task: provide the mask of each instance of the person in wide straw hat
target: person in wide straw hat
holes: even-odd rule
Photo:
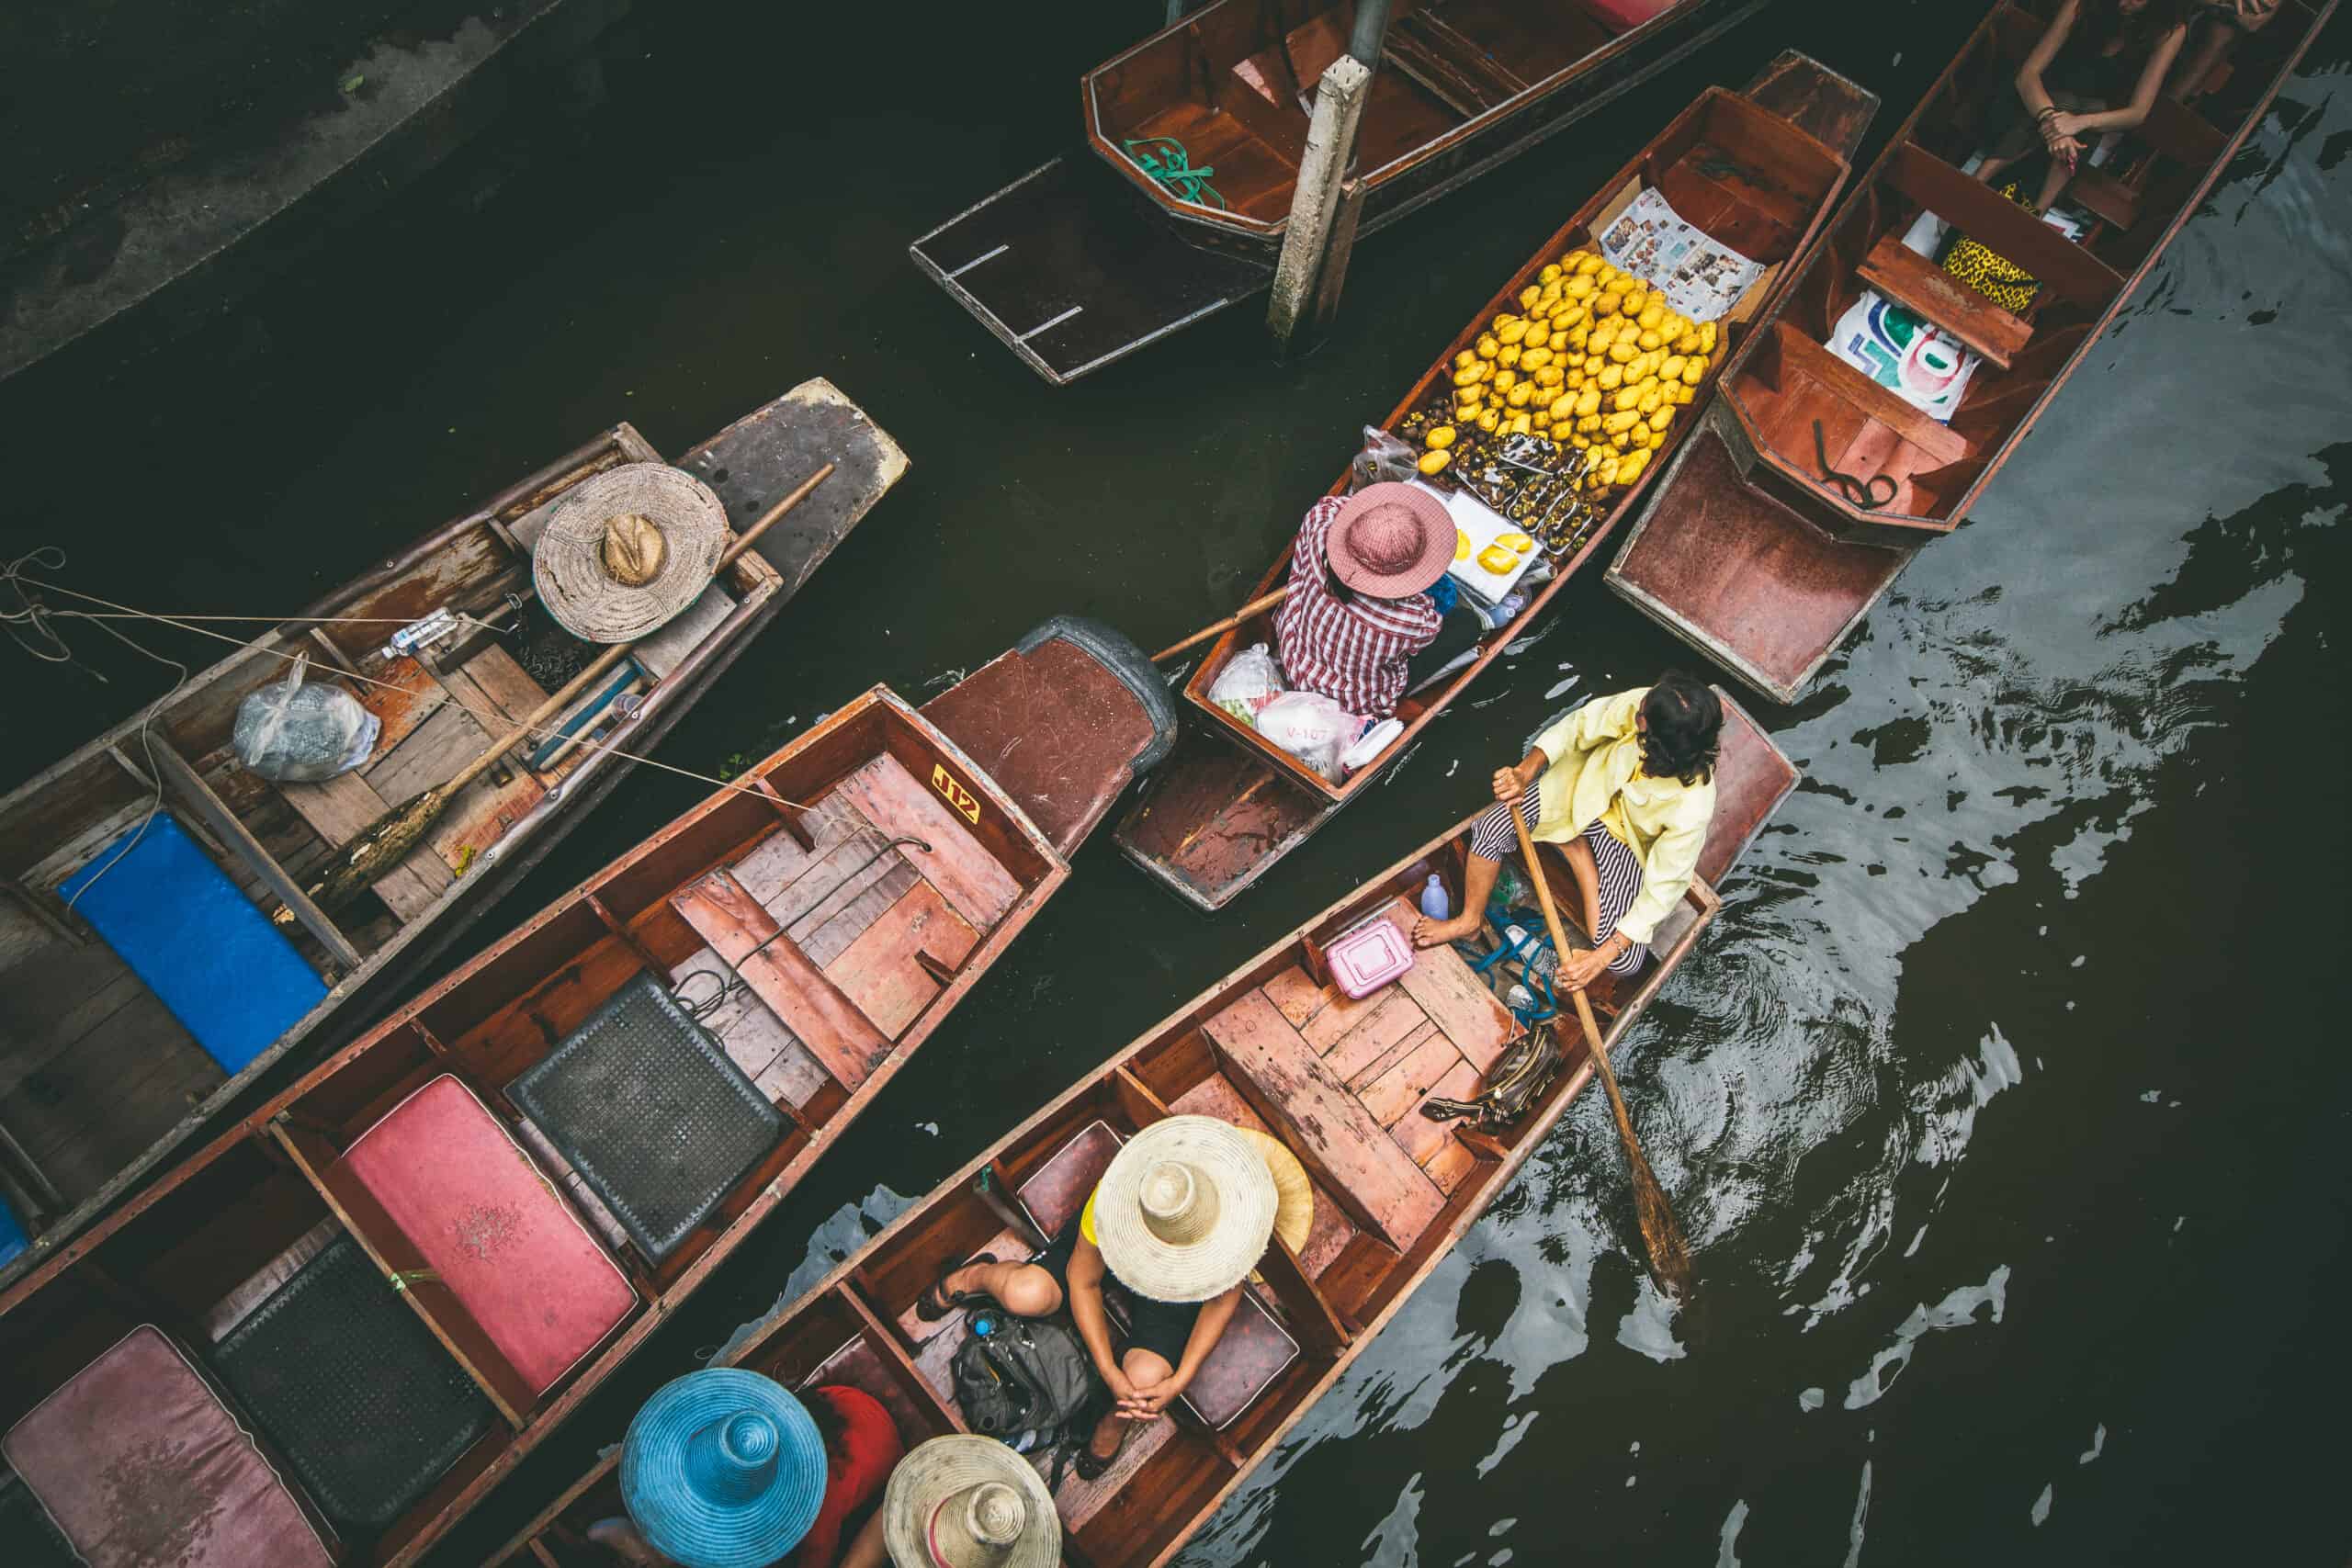
[[[963,1435],[935,1437],[909,1452],[891,1473],[882,1506],[842,1558],[837,1568],[1060,1568],[1061,1528],[1050,1493],[1035,1466],[996,1439]]]
[[[1015,1315],[1046,1316],[1066,1306],[1114,1402],[1076,1465],[1082,1478],[1094,1479],[1109,1469],[1133,1423],[1155,1419],[1187,1388],[1232,1318],[1245,1282],[1262,1256],[1282,1215],[1283,1191],[1267,1156],[1244,1131],[1210,1116],[1170,1116],[1141,1130],[1115,1155],[1080,1215],[1031,1263],[1009,1263],[984,1257],[941,1278],[917,1303],[918,1315],[933,1321],[964,1303],[989,1297]],[[1115,1352],[1102,1293],[1107,1277],[1124,1287],[1132,1300],[1125,1349]],[[1294,1208],[1305,1192],[1303,1170],[1295,1181]],[[1295,1218],[1292,1228],[1303,1240],[1306,1224]],[[1280,1150],[1290,1171],[1297,1161]]]
[[[796,1396],[768,1377],[738,1369],[706,1369],[666,1383],[637,1412],[624,1439],[618,1472],[627,1519],[601,1521],[591,1535],[627,1561],[693,1568],[762,1568],[781,1559],[807,1535],[820,1514],[828,1479],[826,1445],[815,1420]]]
[[[570,491],[557,502],[533,552],[534,589],[544,608],[562,627],[586,641],[609,644],[635,640],[655,630],[690,605],[710,583],[729,537],[724,506],[703,481],[663,463],[632,463],[596,474]]]
[[[1276,615],[1277,654],[1293,688],[1329,694],[1350,712],[1374,720],[1389,717],[1406,691],[1476,641],[1484,625],[1465,609],[1443,614],[1429,591],[1445,576],[1454,558],[1456,529],[1443,503],[1433,492],[1409,483],[1383,481],[1344,498],[1328,497],[1308,511],[1295,542],[1290,592]]]

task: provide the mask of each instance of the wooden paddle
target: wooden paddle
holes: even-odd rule
[[[1690,1267],[1688,1242],[1633,1130],[1625,1103],[1584,989],[1577,987],[1570,993],[1592,1059],[1604,1084],[1631,1171],[1637,1213],[1653,1274],[1663,1292],[1678,1304],[1689,1299]],[[1521,853],[1558,956],[1565,961],[1571,952],[1527,825],[1517,803],[1510,807]]]
[[[1233,615],[1215,623],[1182,640],[1151,656],[1152,662],[1161,661],[1221,634],[1256,615],[1278,605],[1285,600],[1291,592],[1291,585],[1286,585],[1246,605]]]
[[[541,727],[634,650],[636,642],[614,645],[452,777],[417,795],[376,820],[342,851],[334,866],[308,894],[322,909],[331,911],[350,903],[406,857],[447,811],[456,795],[513,747],[536,735]],[[714,581],[745,553],[763,533],[835,471],[829,462],[773,507],[728,547],[712,574]]]

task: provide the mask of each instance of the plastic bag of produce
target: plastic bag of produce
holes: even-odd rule
[[[1840,317],[1826,346],[1836,355],[1939,422],[1948,422],[1958,408],[1979,363],[1979,357],[1949,334],[1871,290],[1866,289]]]
[[[1365,720],[1343,708],[1337,701],[1322,694],[1300,691],[1283,694],[1261,706],[1256,713],[1257,728],[1265,738],[1335,783],[1341,775],[1340,757],[1363,730]]]
[[[258,775],[277,782],[319,782],[356,768],[371,755],[381,723],[342,687],[331,684],[306,685],[307,657],[298,657],[285,682],[267,684],[248,694],[240,704],[234,718],[232,741],[241,763]]]
[[[1265,644],[1260,642],[1234,657],[1219,673],[1209,691],[1209,699],[1246,723],[1256,724],[1256,710],[1269,699],[1284,692],[1280,670]]]
[[[1350,467],[1350,491],[1351,494],[1377,482],[1408,482],[1419,477],[1419,463],[1421,454],[1418,449],[1379,427],[1363,426],[1363,446]]]

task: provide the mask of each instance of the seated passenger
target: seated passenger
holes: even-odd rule
[[[1987,119],[1992,148],[1977,172],[1980,178],[1997,187],[2001,175],[2040,146],[2050,158],[2033,209],[2045,213],[2062,194],[2087,149],[2084,138],[2137,127],[2145,120],[2188,33],[2188,0],[2064,0],[2015,76],[2016,94],[2003,96]]]
[[[2280,0],[2195,0],[2193,9],[2199,14],[2194,46],[2188,50],[2165,91],[2177,99],[2189,100],[2211,90],[2215,67],[2234,51],[2240,40],[2267,28],[2278,13]]]
[[[967,1564],[987,1564],[990,1568],[1061,1568],[1061,1524],[1044,1481],[1033,1464],[997,1440],[965,1434],[934,1438],[909,1452],[890,1473],[885,1501],[839,1560],[838,1568],[948,1568]]]
[[[1351,713],[1373,719],[1388,718],[1408,689],[1478,639],[1484,625],[1465,609],[1442,617],[1427,592],[1444,576],[1453,558],[1456,530],[1442,502],[1432,493],[1404,483],[1380,481],[1350,497],[1327,497],[1308,510],[1294,547],[1290,594],[1276,612],[1276,653],[1293,689],[1324,694]]]
[[[1170,1116],[1140,1130],[1114,1156],[1083,1209],[1032,1263],[1011,1263],[985,1257],[941,1277],[916,1305],[919,1317],[935,1321],[958,1305],[986,1297],[1018,1316],[1046,1317],[1066,1306],[1113,1402],[1075,1465],[1081,1479],[1098,1479],[1114,1461],[1132,1424],[1157,1418],[1191,1383],[1234,1315],[1245,1281],[1267,1247],[1276,1222],[1279,1192],[1265,1158],[1239,1129],[1209,1116]],[[1125,1348],[1117,1351],[1103,1294],[1106,1274],[1124,1286],[1133,1300]]]
[[[1688,889],[1705,841],[1715,801],[1713,775],[1723,719],[1722,703],[1711,688],[1686,675],[1669,671],[1652,686],[1591,699],[1544,732],[1521,763],[1493,775],[1495,805],[1477,819],[1470,844],[1461,914],[1446,922],[1421,917],[1415,924],[1414,943],[1424,948],[1470,936],[1480,926],[1504,856],[1518,845],[1510,807],[1517,804],[1534,840],[1562,843],[1579,894],[1581,922],[1597,945],[1588,952],[1561,955],[1560,980],[1569,988],[1583,988],[1606,971],[1629,976],[1640,969],[1645,945]]]

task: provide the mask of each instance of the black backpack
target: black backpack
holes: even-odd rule
[[[1025,1433],[1034,1435],[1027,1451],[1055,1455],[1050,1484],[1058,1485],[1069,1459],[1086,1445],[1097,1419],[1102,1392],[1089,1354],[1074,1327],[1062,1320],[1017,1318],[992,1307],[967,1314],[967,1336],[950,1363],[957,1404],[971,1432],[1012,1443]]]

